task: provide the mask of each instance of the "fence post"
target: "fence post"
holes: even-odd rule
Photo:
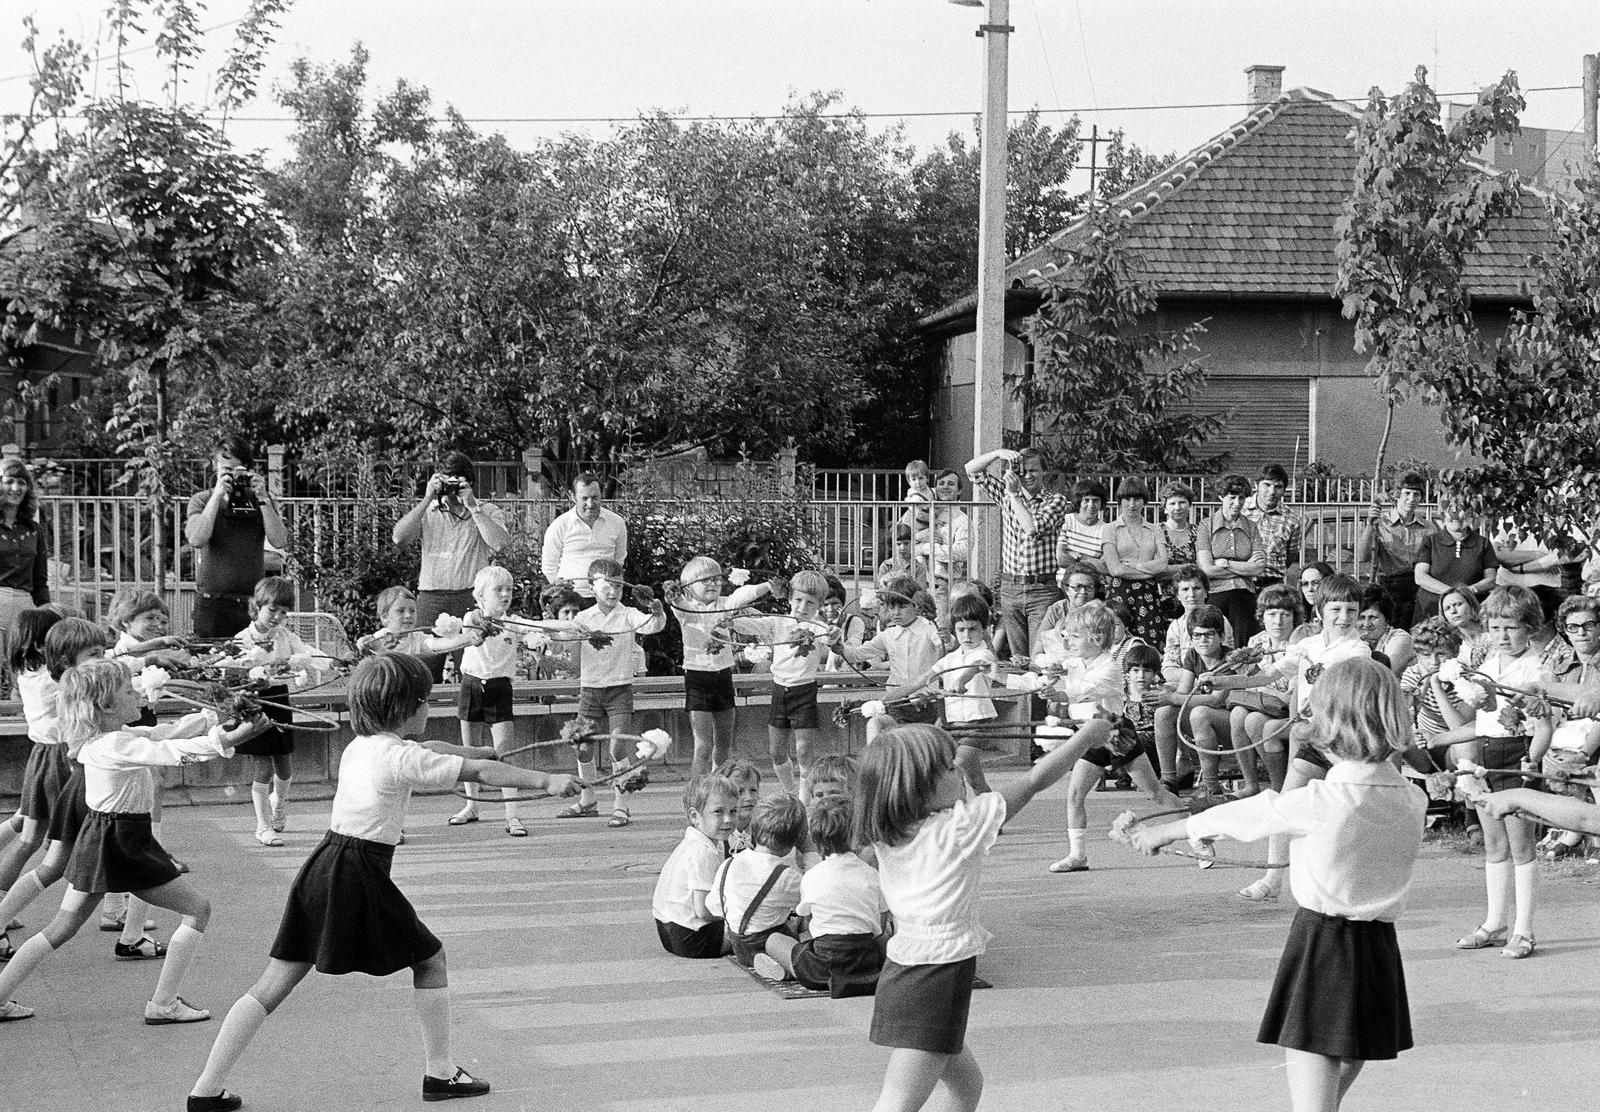
[[[284,479],[286,448],[283,444],[268,445],[267,454],[267,482],[269,492],[275,497],[280,498],[284,496]]]
[[[792,444],[779,450],[776,454],[779,488],[782,495],[791,498],[795,496],[796,486],[797,453]]]

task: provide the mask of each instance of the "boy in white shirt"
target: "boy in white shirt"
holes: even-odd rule
[[[667,952],[683,958],[705,959],[721,957],[725,950],[723,923],[709,911],[708,900],[717,871],[724,860],[723,845],[733,829],[738,807],[738,793],[735,785],[724,776],[712,773],[691,777],[682,796],[688,823],[683,838],[664,864],[653,893],[652,910],[661,944]]]
[[[916,604],[917,589],[913,581],[902,577],[877,593],[882,627],[876,635],[859,646],[846,645],[842,652],[847,662],[858,664],[886,660],[889,668],[888,686],[891,690],[905,686],[930,670],[945,652],[945,643],[935,624],[921,614]],[[867,739],[870,744],[881,730],[900,723],[918,722],[931,724],[937,721],[939,704],[935,701],[924,705],[903,705],[894,707],[894,713],[868,720]]]
[[[764,952],[769,938],[782,933],[791,943],[795,940],[785,932],[789,917],[800,902],[800,873],[784,859],[793,852],[805,832],[806,812],[798,798],[788,793],[776,793],[758,802],[750,827],[752,846],[733,855],[720,866],[707,899],[708,912],[724,919],[724,932],[739,963],[750,966],[755,956]]]
[[[955,648],[935,662],[932,667],[903,688],[890,690],[885,697],[886,701],[900,700],[931,687],[935,679],[943,693],[943,720],[947,728],[997,721],[998,715],[994,703],[990,698],[990,671],[997,667],[997,659],[988,642],[990,611],[981,598],[974,595],[962,595],[952,601],[950,614]],[[1001,746],[978,735],[959,736],[956,764],[974,793],[979,794],[989,790],[978,755],[984,750],[997,751]]]

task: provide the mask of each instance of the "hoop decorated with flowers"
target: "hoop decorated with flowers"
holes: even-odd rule
[[[1245,859],[1215,853],[1210,840],[1190,840],[1191,850],[1164,849],[1167,853],[1219,866],[1272,870],[1288,868],[1288,863],[1254,859]],[[1114,819],[1109,832],[1111,840],[1130,847],[1135,846],[1134,835],[1141,826],[1152,821],[1189,816],[1196,812],[1188,807],[1158,811],[1139,815],[1130,810],[1122,812]]]

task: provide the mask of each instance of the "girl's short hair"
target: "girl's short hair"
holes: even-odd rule
[[[64,619],[58,611],[48,608],[31,608],[20,611],[12,623],[9,634],[9,658],[13,675],[46,667],[45,641],[49,630]]]
[[[587,579],[602,578],[615,581],[620,585],[624,581],[625,569],[621,563],[611,558],[603,558],[592,561],[587,570]]]
[[[1349,658],[1330,665],[1311,691],[1311,712],[1321,747],[1341,759],[1377,764],[1411,747],[1413,740],[1412,726],[1398,681],[1389,668],[1368,658]]]
[[[60,689],[57,696],[59,741],[67,745],[69,756],[75,756],[84,743],[99,733],[98,714],[107,709],[124,684],[130,682],[130,672],[120,662],[109,660],[92,660],[66,669],[59,677]]]
[[[1220,634],[1226,632],[1227,627],[1225,615],[1219,608],[1208,604],[1204,604],[1194,608],[1186,617],[1186,629],[1191,634],[1201,628],[1214,630]]]
[[[1275,584],[1262,590],[1257,600],[1256,613],[1258,620],[1268,611],[1276,609],[1287,610],[1297,623],[1301,617],[1300,596],[1296,590],[1284,584]]]
[[[168,609],[162,597],[153,590],[128,587],[115,591],[109,606],[108,619],[112,628],[122,632],[135,620],[144,614],[156,612],[167,613]]]
[[[421,657],[403,653],[381,652],[362,660],[351,674],[348,690],[348,704],[353,729],[358,736],[397,731],[425,703],[433,687],[431,671]]]
[[[1335,569],[1325,561],[1308,561],[1294,570],[1296,579],[1306,570],[1316,570],[1322,579],[1326,579],[1335,574]]]
[[[53,679],[59,680],[64,672],[77,664],[79,656],[86,651],[94,648],[109,649],[110,642],[102,627],[84,618],[63,618],[48,629],[44,637],[44,664]]]
[[[691,558],[684,565],[680,573],[680,581],[686,585],[720,576],[724,573],[719,562],[710,556],[699,555]]]
[[[826,601],[829,589],[827,581],[820,572],[812,569],[803,569],[790,578],[789,586],[790,592],[802,592],[814,597],[820,601]]]
[[[1099,601],[1092,601],[1066,615],[1062,624],[1063,630],[1083,635],[1102,650],[1110,646],[1117,620],[1109,608]]]
[[[252,596],[253,605],[257,608],[272,606],[291,610],[296,605],[296,590],[294,582],[286,577],[276,576],[269,576],[260,580],[255,586]]]
[[[390,611],[400,601],[406,600],[415,601],[416,597],[414,593],[406,587],[401,585],[395,585],[384,589],[376,596],[375,607],[377,615],[380,619],[386,619]]]
[[[1440,614],[1443,614],[1444,603],[1452,596],[1460,597],[1466,605],[1469,613],[1469,621],[1478,622],[1481,617],[1481,605],[1474,592],[1469,587],[1462,585],[1455,585],[1440,596],[1439,605]]]
[[[753,779],[758,787],[762,779],[760,767],[748,759],[740,757],[730,757],[713,771],[736,785]]]
[[[1544,622],[1543,610],[1538,598],[1532,591],[1520,586],[1507,586],[1494,589],[1485,600],[1480,612],[1480,618],[1486,620],[1495,618],[1516,620],[1531,630],[1538,630]]]
[[[815,801],[807,815],[807,826],[812,844],[823,856],[834,856],[851,851],[853,847],[852,836],[852,806],[850,798],[833,796]]]
[[[1125,499],[1137,499],[1149,502],[1149,489],[1146,483],[1140,478],[1133,476],[1123,478],[1118,484],[1115,493],[1115,498],[1119,502]]]
[[[1425,653],[1443,655],[1454,657],[1459,653],[1463,640],[1459,631],[1442,617],[1433,616],[1418,624],[1411,630],[1414,650],[1419,654]]]
[[[858,767],[854,758],[841,754],[828,754],[813,761],[807,770],[806,777],[806,785],[827,780],[835,780],[844,783],[847,789],[847,794],[853,794],[858,778]]]
[[[1206,573],[1196,564],[1187,564],[1179,567],[1173,572],[1173,581],[1174,587],[1187,583],[1198,583],[1209,592],[1210,586],[1210,580]]]
[[[693,812],[703,811],[713,795],[721,795],[737,801],[738,790],[734,783],[721,773],[712,772],[691,777],[684,788],[682,800],[686,816]]]
[[[751,818],[749,834],[753,843],[768,848],[780,857],[793,850],[800,840],[806,828],[806,810],[797,797],[786,792],[777,792],[758,801]]]
[[[1394,602],[1388,591],[1378,584],[1369,584],[1362,588],[1359,603],[1360,611],[1377,610],[1388,624],[1392,624],[1394,620]]]
[[[887,728],[864,752],[860,768],[857,799],[861,802],[854,818],[853,834],[856,845],[878,843],[894,846],[906,841],[929,812],[941,779],[954,767],[956,747],[950,735],[936,726],[914,723]]]
[[[1334,574],[1324,578],[1318,587],[1315,602],[1317,614],[1321,616],[1324,609],[1330,602],[1360,603],[1362,598],[1361,585],[1352,577],[1341,574]]]
[[[1163,660],[1161,652],[1147,643],[1141,643],[1131,647],[1123,659],[1123,669],[1125,673],[1135,668],[1143,668],[1160,674],[1162,668]]]
[[[17,514],[17,521],[24,524],[37,525],[37,509],[36,482],[30,468],[24,460],[16,457],[8,457],[0,461],[0,478],[19,476],[27,482],[27,491],[18,505]]]
[[[1169,483],[1161,490],[1161,498],[1163,502],[1173,498],[1179,498],[1193,503],[1195,499],[1192,489],[1183,483]]]
[[[1218,496],[1241,496],[1250,494],[1253,490],[1253,484],[1242,475],[1232,474],[1224,477],[1218,487]]]
[[[986,629],[991,625],[992,613],[988,605],[977,595],[962,595],[951,600],[949,613],[952,627],[958,622],[975,622]]]
[[[1081,505],[1081,500],[1085,497],[1093,497],[1098,499],[1102,504],[1106,502],[1108,497],[1105,486],[1097,480],[1090,478],[1081,478],[1075,482],[1072,492],[1071,501],[1075,507]]]

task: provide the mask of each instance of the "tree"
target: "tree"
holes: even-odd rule
[[[1173,332],[1145,331],[1141,320],[1156,309],[1156,291],[1138,277],[1138,261],[1123,242],[1127,222],[1101,209],[1093,217],[1093,231],[1070,250],[1062,249],[1060,266],[1029,329],[1035,353],[1034,374],[1019,385],[1035,420],[1034,441],[1047,446],[1057,467],[1072,471],[1138,470],[1183,471],[1205,467],[1199,449],[1226,423],[1226,413],[1174,412],[1174,406],[1191,398],[1205,382],[1205,371],[1193,357],[1203,325],[1199,322]]]
[[[1389,408],[1375,463],[1374,483],[1381,477],[1395,405],[1416,394],[1436,404],[1449,401],[1449,384],[1473,375],[1484,359],[1464,277],[1466,262],[1495,221],[1517,210],[1519,187],[1514,173],[1498,177],[1469,168],[1468,163],[1491,137],[1515,134],[1524,102],[1512,73],[1486,89],[1462,117],[1448,126],[1440,118],[1438,99],[1426,83],[1426,70],[1419,66],[1413,83],[1391,100],[1375,87],[1354,134],[1358,156],[1355,186],[1338,223],[1336,295],[1342,299],[1344,316],[1356,320],[1355,350],[1373,352],[1370,365]]]

